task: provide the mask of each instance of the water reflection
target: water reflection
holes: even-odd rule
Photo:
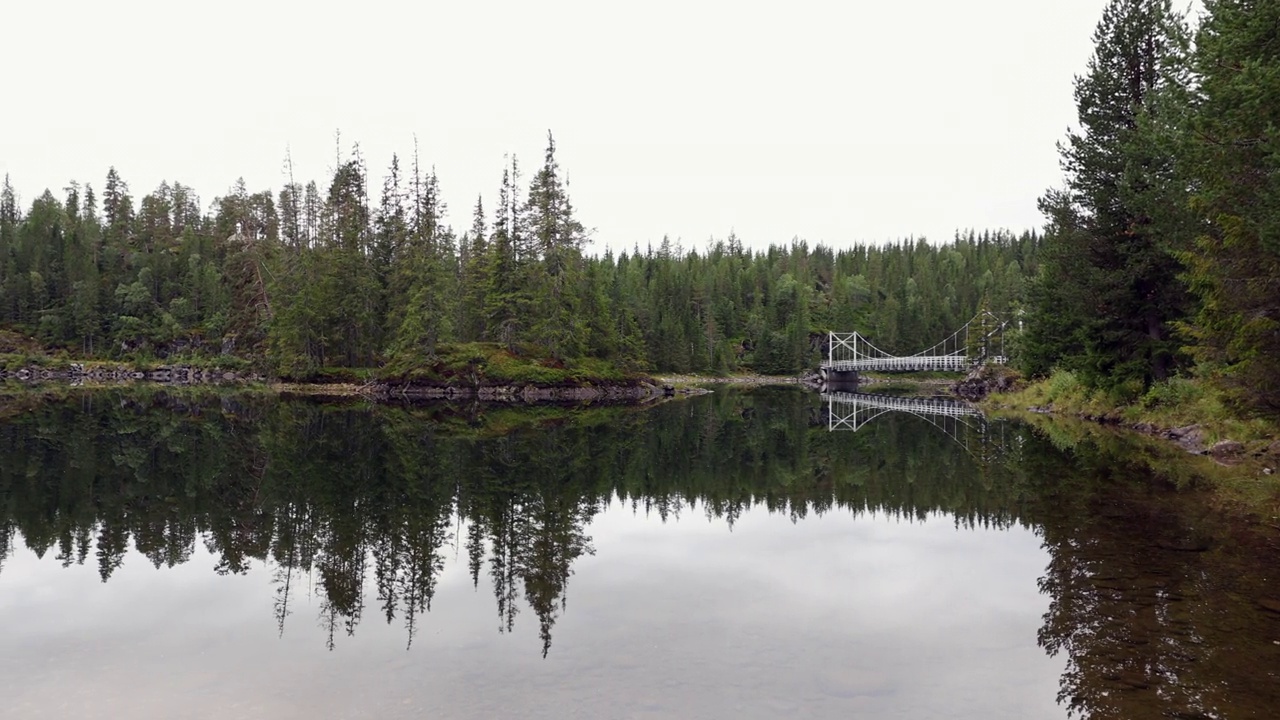
[[[1220,511],[1211,510],[1195,492],[1172,495],[1150,468],[1115,460],[1100,443],[1088,442],[1075,447],[1079,470],[1046,490],[1046,500],[1059,509],[1044,516],[1042,532],[1051,560],[1038,584],[1052,602],[1037,639],[1047,652],[1067,658],[1058,699],[1076,716],[1087,718],[1271,718],[1280,704],[1280,605],[1269,599],[1280,598],[1280,554],[1275,535],[1248,524],[1225,522]]]
[[[831,392],[822,394],[822,398],[828,405],[828,430],[850,430],[856,432],[869,422],[883,415],[891,413],[909,413],[930,422],[947,434],[953,434],[954,425],[943,424],[946,420],[953,419],[968,427],[978,427],[985,424],[985,418],[978,408],[966,402],[944,397],[891,395],[851,392]]]
[[[440,408],[337,407],[256,397],[84,395],[72,403],[47,406],[0,427],[0,484],[5,502],[0,535],[8,546],[17,532],[40,557],[51,551],[62,565],[94,563],[103,582],[119,569],[131,545],[157,568],[187,563],[198,543],[215,555],[218,574],[244,574],[254,560],[272,563],[276,622],[283,634],[300,578],[315,576],[327,646],[355,632],[370,608],[388,622],[401,622],[411,645],[419,617],[429,610],[447,551],[460,546],[475,586],[485,580],[492,589],[500,631],[513,630],[522,599],[535,616],[546,655],[576,559],[593,551],[586,528],[598,511],[614,499],[662,519],[690,511],[733,522],[756,503],[796,520],[837,509],[921,518],[942,510],[963,524],[1005,527],[1018,522],[1027,491],[1015,475],[996,482],[926,428],[888,421],[880,436],[850,441],[821,434],[810,399],[793,393],[759,393],[641,411],[617,407],[579,411],[545,408],[518,419],[503,409],[478,417],[471,408],[442,418]],[[365,598],[365,579],[373,578],[376,595]],[[506,433],[516,421],[532,425]]]
[[[253,396],[78,394],[0,423],[0,588],[4,588],[4,563],[18,544],[61,566],[91,565],[106,583],[135,551],[159,569],[209,561],[219,575],[240,576],[265,565],[270,572],[275,633],[319,622],[323,644],[333,651],[375,619],[397,627],[402,644],[412,648],[448,574],[464,573],[472,587],[493,595],[486,611],[500,633],[537,633],[536,655],[547,658],[568,604],[570,579],[594,554],[594,535],[617,524],[621,507],[662,522],[685,516],[713,518],[732,528],[761,511],[794,523],[870,513],[918,527],[1035,532],[1049,557],[1038,587],[1050,602],[1038,639],[1042,648],[1066,661],[1059,702],[1084,717],[1243,717],[1276,701],[1279,623],[1257,600],[1275,593],[1274,580],[1242,571],[1277,555],[1267,540],[1241,539],[1203,515],[1188,515],[1182,499],[1155,492],[1150,472],[1097,440],[1069,441],[1049,433],[955,415],[966,430],[946,434],[917,414],[887,413],[851,432],[830,432],[833,403],[787,390],[726,393],[645,410],[629,409],[334,406]],[[714,591],[687,577],[669,591],[687,603],[739,604],[751,598]],[[601,557],[595,567],[640,567],[661,544],[649,536],[634,557]],[[751,558],[777,575],[794,559],[772,545]],[[948,554],[946,562],[973,575],[991,559]],[[861,582],[887,583],[892,562],[856,571]],[[912,603],[945,586],[936,573],[927,577]],[[862,611],[870,617],[886,618],[899,597]],[[830,583],[834,576],[818,568],[795,583]],[[831,615],[811,621],[830,631],[851,619]],[[953,533],[928,551],[940,557],[959,542]],[[992,603],[1000,598],[941,598],[944,603]],[[860,680],[858,694],[875,693],[875,682]],[[926,567],[916,555],[898,571]],[[960,448],[997,447],[998,453],[965,452]],[[716,562],[706,561],[699,572],[715,573]]]
[[[978,407],[970,403],[949,397],[878,394],[849,391],[823,392],[821,397],[827,408],[827,427],[830,432],[842,431],[857,432],[882,416],[909,415],[924,421],[949,438],[975,459],[985,471],[1000,461],[1009,444],[1017,441],[1016,437],[1006,436],[1007,423],[990,423]]]

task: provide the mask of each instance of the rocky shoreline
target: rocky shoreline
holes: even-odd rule
[[[70,384],[144,382],[171,384],[203,384],[263,382],[267,379],[256,373],[247,373],[218,368],[201,368],[184,365],[166,365],[145,369],[134,368],[126,366],[88,366],[78,363],[73,363],[61,368],[25,367],[14,370],[0,370],[0,381],[11,380],[26,383],[53,382],[65,382]]]
[[[1006,393],[1014,390],[1017,383],[1017,376],[1008,372],[1001,372],[993,366],[984,365],[973,370],[964,379],[949,385],[951,392],[963,399],[970,402],[979,402],[992,393]]]
[[[471,401],[518,404],[551,403],[642,403],[673,396],[702,394],[709,391],[677,386],[673,383],[650,379],[554,385],[515,382],[471,385],[453,385],[438,383],[406,383],[377,381],[361,384],[346,382],[274,382],[259,373],[235,371],[221,368],[202,368],[185,365],[166,365],[144,369],[120,365],[94,366],[73,363],[57,368],[32,366],[11,370],[0,370],[0,381],[14,381],[27,385],[56,383],[74,386],[142,383],[169,386],[236,385],[264,383],[280,393],[316,397],[362,397],[377,401]]]
[[[646,402],[677,394],[675,387],[643,381],[621,383],[604,382],[579,385],[545,385],[517,383],[472,386],[382,383],[368,385],[368,395],[378,399],[421,401],[474,401],[496,403],[537,403]]]

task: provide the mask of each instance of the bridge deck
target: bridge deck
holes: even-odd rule
[[[823,362],[821,367],[828,370],[838,372],[883,371],[887,372],[934,371],[942,371],[965,372],[973,365],[972,361],[964,355],[939,355],[933,356],[884,357],[868,357],[851,360],[828,360]]]

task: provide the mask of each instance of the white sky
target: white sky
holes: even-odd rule
[[[167,178],[195,187],[206,205],[242,175],[252,191],[280,188],[286,147],[291,148],[297,177],[325,182],[334,162],[334,130],[341,129],[344,149],[359,141],[371,171],[370,191],[375,200],[392,151],[407,161],[416,132],[423,164],[436,166],[455,228],[466,229],[477,192],[493,207],[505,152],[515,152],[531,176],[552,129],[581,219],[596,230],[596,248],[656,244],[665,233],[692,248],[734,230],[749,246],[762,247],[797,237],[838,247],[915,235],[945,241],[956,228],[1040,227],[1035,198],[1060,179],[1055,144],[1074,120],[1071,78],[1083,71],[1105,0],[670,2],[623,4],[566,0],[319,3],[230,0],[202,4],[133,0],[102,2],[9,0],[3,12],[0,46],[5,101],[0,112],[0,174],[10,173],[25,205],[47,186],[60,196],[69,179],[91,182],[100,193],[108,166],[115,165],[137,200]]]

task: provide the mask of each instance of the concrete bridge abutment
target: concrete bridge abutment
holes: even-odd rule
[[[854,370],[840,370],[828,367],[821,367],[820,372],[822,378],[823,384],[829,387],[857,387],[860,381],[860,376],[858,371]]]

